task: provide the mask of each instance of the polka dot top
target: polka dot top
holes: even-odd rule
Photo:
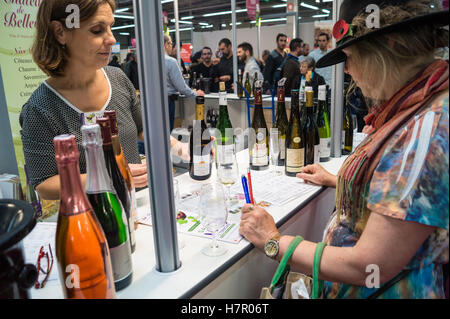
[[[114,67],[105,67],[103,70],[110,87],[110,96],[100,112],[91,113],[84,113],[78,109],[45,82],[40,85],[24,105],[20,114],[21,136],[27,169],[31,184],[35,187],[47,179],[58,174],[58,170],[54,152],[53,137],[63,134],[73,134],[76,138],[80,154],[79,162],[81,174],[86,174],[86,163],[84,150],[82,143],[81,127],[91,115],[101,116],[105,110],[116,110],[119,132],[119,138],[126,158],[129,163],[140,163],[137,142],[137,137],[143,131],[142,124],[141,107],[133,85],[121,69]]]

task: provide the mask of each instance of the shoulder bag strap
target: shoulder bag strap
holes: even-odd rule
[[[285,273],[289,268],[288,262],[293,253],[298,245],[304,240],[301,236],[296,236],[291,242],[288,247],[282,258],[278,267],[275,273],[271,282],[271,285],[270,289],[272,292],[273,286],[274,288],[280,279]]]
[[[313,269],[313,273],[312,277],[313,279],[312,294],[312,299],[319,299],[322,292],[324,283],[323,280],[319,280],[319,275],[321,258],[322,258],[323,251],[326,245],[324,242],[319,242],[316,246],[314,257]]]

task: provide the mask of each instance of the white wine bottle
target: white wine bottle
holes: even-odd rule
[[[286,112],[285,99],[285,89],[284,85],[287,78],[282,78],[278,83],[277,105],[276,118],[275,122],[273,127],[278,130],[279,138],[279,146],[280,152],[278,160],[278,166],[285,166],[285,155],[286,135],[288,128],[289,123]]]
[[[269,166],[269,135],[266,122],[264,116],[262,104],[262,81],[256,81],[255,84],[254,94],[255,100],[255,106],[252,124],[252,128],[256,135],[256,140],[252,138],[250,140],[249,150],[250,160],[250,168],[253,170],[266,170]]]
[[[314,95],[312,88],[308,87],[306,91],[306,105],[305,103],[306,110],[306,114],[304,130],[305,138],[305,166],[314,164],[319,162],[319,149],[320,141],[318,129],[314,119],[313,103]]]
[[[289,123],[287,136],[286,141],[286,151],[285,172],[287,176],[291,176],[295,177],[301,171],[304,166],[305,154],[305,145],[303,129],[301,125],[299,106],[299,90],[295,89],[291,91],[291,112],[293,112]]]
[[[327,90],[326,85],[320,85],[318,93],[318,111],[317,124],[320,140],[320,162],[326,162],[330,160],[331,150],[331,134],[329,122],[327,112]]]

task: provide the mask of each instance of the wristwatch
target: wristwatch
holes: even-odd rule
[[[275,259],[279,252],[279,241],[281,237],[282,236],[278,233],[265,243],[264,248],[265,255],[273,259]]]

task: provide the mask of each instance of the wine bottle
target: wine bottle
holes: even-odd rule
[[[278,166],[285,166],[285,155],[286,135],[289,123],[286,112],[285,99],[285,89],[284,85],[286,80],[285,77],[278,82],[277,103],[276,119],[274,124],[274,128],[278,129],[280,154],[278,160]]]
[[[193,72],[193,77],[192,81],[191,88],[195,90],[197,89],[197,77],[196,72]]]
[[[104,112],[104,116],[108,118],[110,122],[111,132],[111,138],[114,154],[116,159],[117,165],[126,183],[127,188],[130,196],[131,202],[131,207],[130,207],[132,219],[131,226],[136,229],[135,221],[137,217],[137,203],[135,187],[132,175],[127,161],[120,143],[116,111],[112,110],[108,110]]]
[[[244,97],[243,86],[243,79],[242,70],[240,69],[238,69],[238,84],[239,84],[237,89],[238,95],[239,99],[240,98]]]
[[[26,165],[24,165],[24,169],[26,177],[26,192],[25,197],[26,195],[26,201],[31,204],[34,209],[36,218],[40,218],[42,215],[42,207],[39,199],[37,195],[35,190],[29,180],[27,169]]]
[[[189,165],[189,174],[192,179],[197,180],[207,180],[211,175],[211,169],[212,161],[210,144],[211,140],[204,119],[205,101],[204,97],[198,96],[196,98],[196,118],[193,122],[193,129],[190,135],[190,149],[191,159]]]
[[[115,298],[115,288],[110,253],[105,235],[94,213],[91,205],[82,187],[79,165],[79,153],[75,137],[71,135],[61,135],[54,138],[55,157],[58,167],[60,182],[60,204],[57,223],[55,247],[60,281],[65,298],[76,299],[96,299]]]
[[[256,139],[250,137],[249,142],[250,168],[253,170],[266,170],[269,166],[269,135],[266,122],[264,116],[262,104],[262,92],[261,85],[262,81],[257,81],[255,84],[256,87],[254,91],[255,101],[255,105],[252,123],[251,127],[256,135]]]
[[[291,92],[291,110],[292,114],[291,119],[289,123],[287,136],[286,139],[286,151],[285,172],[287,176],[291,176],[295,177],[298,172],[299,174],[304,166],[305,154],[305,145],[303,129],[301,126],[299,106],[299,90],[293,89]]]
[[[85,148],[87,173],[85,190],[92,207],[99,222],[105,234],[110,251],[114,281],[116,291],[123,289],[131,284],[133,272],[132,270],[131,249],[128,233],[126,216],[123,208],[112,185],[111,180],[106,169],[105,160],[102,145],[102,138],[99,124],[93,125],[84,125],[81,129],[83,141],[83,147]]]
[[[233,161],[235,146],[234,138],[233,129],[229,116],[227,105],[227,94],[224,82],[220,82],[219,103],[219,115],[217,123],[217,128],[220,132],[220,136],[216,140],[217,159],[219,163],[224,164],[231,164]]]
[[[106,166],[106,168],[111,179],[115,190],[124,209],[127,219],[127,226],[129,234],[131,250],[132,254],[135,250],[136,246],[134,231],[134,224],[132,220],[131,209],[132,204],[126,184],[126,183],[119,169],[116,161],[112,144],[110,122],[108,118],[102,117],[97,119],[97,123],[100,126],[103,140],[103,148]]]
[[[256,83],[258,80],[258,74],[256,71],[253,79],[252,88],[252,92],[254,93],[256,88]],[[252,95],[255,96],[254,94]]]
[[[245,88],[249,95],[249,97],[252,97],[252,85],[251,85],[249,72],[246,73]]]
[[[352,118],[350,114],[350,111],[347,104],[345,102],[344,104],[343,116],[342,135],[342,154],[344,155],[348,155],[352,152],[353,144],[353,125]]]
[[[327,112],[327,93],[325,85],[320,85],[318,93],[318,110],[317,125],[319,133],[320,141],[320,162],[326,162],[330,160],[331,150],[331,135],[329,122]]]
[[[308,87],[306,91],[306,114],[304,130],[305,142],[305,166],[314,164],[319,162],[319,158],[320,140],[318,130],[316,123],[314,119],[313,105],[314,93],[312,88]]]

